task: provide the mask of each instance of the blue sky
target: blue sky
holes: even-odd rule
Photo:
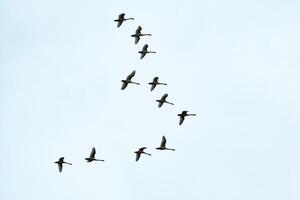
[[[0,165],[0,196],[1,200],[22,199],[105,199],[109,200],[126,199],[156,199],[255,200],[295,200],[300,198],[299,187],[300,183],[299,134],[300,95],[299,91],[300,1],[239,1],[235,0],[173,1],[75,1],[1,0],[0,5],[0,95],[0,150],[2,158]],[[141,82],[141,86],[130,85],[124,92],[120,90],[121,82],[132,70],[136,70],[135,81]],[[152,33],[152,37],[142,38],[137,46],[130,37],[139,24],[145,33]],[[159,152],[154,149],[159,145],[162,134],[167,137],[169,146],[175,148],[176,152]],[[88,156],[93,145],[97,150],[97,157],[105,159],[105,163],[85,163],[84,158]],[[159,76],[162,82],[167,82],[169,86],[156,88],[151,94],[148,84],[154,76]],[[119,30],[113,21],[122,12],[136,19],[123,24]],[[137,163],[133,152],[142,146],[146,146],[153,157],[143,157]],[[198,116],[187,119],[179,128],[177,113],[187,109]],[[165,105],[159,110],[155,100],[167,93],[174,106]],[[140,60],[138,52],[146,42],[150,49],[158,52]],[[54,162],[62,156],[74,165],[64,167],[60,175]]]

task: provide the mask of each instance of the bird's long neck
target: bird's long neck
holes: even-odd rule
[[[150,156],[151,156],[151,154],[144,152],[143,153]]]
[[[185,116],[196,116],[196,114],[188,114]]]
[[[173,105],[175,104],[167,101],[164,102],[172,105]]]
[[[157,53],[154,51],[147,51],[147,53]]]
[[[130,81],[132,82],[129,83],[140,85],[140,83]]]
[[[153,36],[150,34],[139,34],[142,36]]]
[[[65,162],[64,163],[64,164],[73,165],[71,163]]]
[[[125,21],[128,20],[134,20],[134,18],[128,18],[124,19]]]
[[[163,85],[168,85],[165,83],[158,83],[156,84]]]
[[[164,148],[167,150],[175,151],[175,149],[169,148]]]
[[[105,160],[99,159],[95,159],[95,161],[103,161]]]

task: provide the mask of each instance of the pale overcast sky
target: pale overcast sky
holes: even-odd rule
[[[127,200],[181,199],[198,200],[300,200],[300,127],[299,123],[300,109],[299,75],[300,35],[300,1],[261,0],[247,1],[234,0],[136,1],[20,0],[1,0],[0,5],[0,149],[1,154],[0,171],[0,200],[80,200],[84,199]],[[136,70],[135,80],[142,85],[131,85],[121,92],[121,82],[132,70]],[[153,35],[141,39],[138,45],[134,45],[134,40],[130,36],[140,24],[144,31]],[[104,163],[86,163],[84,158],[88,156],[93,145],[97,150],[97,158],[105,159]],[[176,148],[175,152],[156,151],[163,134],[167,137],[169,147]],[[135,162],[134,150],[146,145],[152,157],[142,156],[139,162]],[[177,114],[183,110],[188,110],[198,116],[189,118],[179,127]],[[119,29],[113,21],[122,12],[136,20],[126,22]],[[169,86],[158,87],[152,93],[148,84],[155,75]],[[155,101],[165,93],[169,93],[168,99],[176,105],[165,105],[159,110]],[[146,42],[150,49],[158,52],[140,60],[138,52]],[[65,167],[59,174],[55,161],[62,156],[74,165]]]

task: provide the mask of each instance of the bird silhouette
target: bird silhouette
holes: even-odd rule
[[[145,154],[150,156],[152,155],[143,151],[148,147],[143,147],[141,148],[137,151],[133,152],[136,153],[136,160],[137,162],[140,158],[141,154]]]
[[[147,83],[150,85],[151,85],[150,91],[153,91],[155,89],[156,85],[168,85],[166,83],[162,83],[158,82],[159,77],[154,77],[152,82]]]
[[[60,172],[62,172],[63,164],[66,164],[71,165],[73,164],[64,161],[64,157],[60,157],[58,161],[54,162],[54,163],[58,164],[59,173]]]
[[[179,125],[181,125],[183,122],[186,116],[196,116],[196,114],[188,114],[188,111],[181,111],[183,112],[177,115],[178,116],[180,117]]]
[[[142,50],[138,52],[141,54],[140,59],[143,59],[146,54],[149,53],[157,53],[154,51],[150,51],[146,50],[148,49],[148,44],[145,44],[142,49]]]
[[[173,103],[166,101],[166,99],[168,96],[168,94],[164,94],[161,98],[161,99],[155,101],[159,102],[158,106],[159,108],[165,103],[169,103],[167,104],[175,105]]]
[[[162,140],[160,145],[161,146],[155,149],[160,150],[168,150],[175,151],[175,149],[167,148],[166,145],[167,140],[166,140],[165,136],[162,136]]]
[[[86,162],[99,161],[103,161],[105,160],[95,159],[96,150],[95,147],[93,147],[89,157],[84,159],[88,161]]]
[[[130,20],[134,20],[134,18],[125,18],[125,13],[121,13],[118,17],[119,18],[114,20],[116,23],[117,21],[117,27],[119,28],[121,26],[124,21]]]
[[[135,42],[133,43],[137,44],[139,41],[141,36],[153,36],[150,34],[145,34],[141,33],[142,27],[140,26],[139,25],[135,32],[136,33],[130,36],[135,38]]]
[[[129,74],[125,80],[121,80],[122,84],[123,82],[121,89],[122,90],[124,90],[127,86],[129,83],[140,85],[140,83],[134,82],[130,80],[134,77],[135,73],[135,71],[134,71],[130,74]]]

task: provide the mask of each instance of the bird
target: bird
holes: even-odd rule
[[[105,160],[95,159],[96,150],[95,147],[93,147],[89,157],[84,159],[88,161],[86,162],[99,161],[103,161]]]
[[[135,32],[136,33],[130,36],[135,38],[135,43],[136,45],[139,41],[141,36],[153,36],[150,34],[143,34],[141,33],[142,27],[140,26],[139,25]]]
[[[154,77],[152,82],[147,83],[150,85],[151,85],[150,91],[153,91],[155,89],[156,85],[168,85],[166,83],[162,83],[158,82],[159,77]]]
[[[167,101],[166,100],[167,96],[168,98],[168,94],[164,94],[161,98],[161,99],[155,101],[159,102],[158,107],[159,108],[165,103],[167,103],[173,105],[175,104]]]
[[[155,148],[158,150],[168,150],[175,151],[175,149],[167,148],[166,145],[166,140],[165,136],[162,136],[162,140],[160,146],[160,147]]]
[[[120,15],[119,13],[118,19],[113,20],[116,22],[118,22],[117,27],[119,28],[122,24],[124,21],[130,20],[134,20],[134,18],[125,18],[125,13],[121,13]]]
[[[58,164],[58,165],[59,172],[63,172],[62,171],[63,164],[73,165],[72,164],[64,161],[64,157],[60,157],[58,161],[54,162],[54,163]]]
[[[142,50],[138,52],[141,54],[140,59],[143,59],[146,54],[149,53],[157,53],[154,51],[149,51],[147,50],[148,46],[148,44],[145,44],[142,49]]]
[[[121,80],[122,84],[123,82],[121,89],[122,90],[124,90],[127,86],[129,83],[140,85],[140,83],[135,82],[131,81],[132,77],[135,75],[135,70],[130,74],[129,74],[125,80]]]
[[[143,151],[148,147],[142,147],[140,148],[138,149],[140,150],[133,152],[136,153],[136,163],[140,158],[141,154],[145,154],[150,156],[152,155]]]
[[[196,114],[188,114],[189,111],[181,111],[183,112],[177,115],[178,116],[180,117],[179,125],[181,125],[183,122],[186,116],[196,116]]]

